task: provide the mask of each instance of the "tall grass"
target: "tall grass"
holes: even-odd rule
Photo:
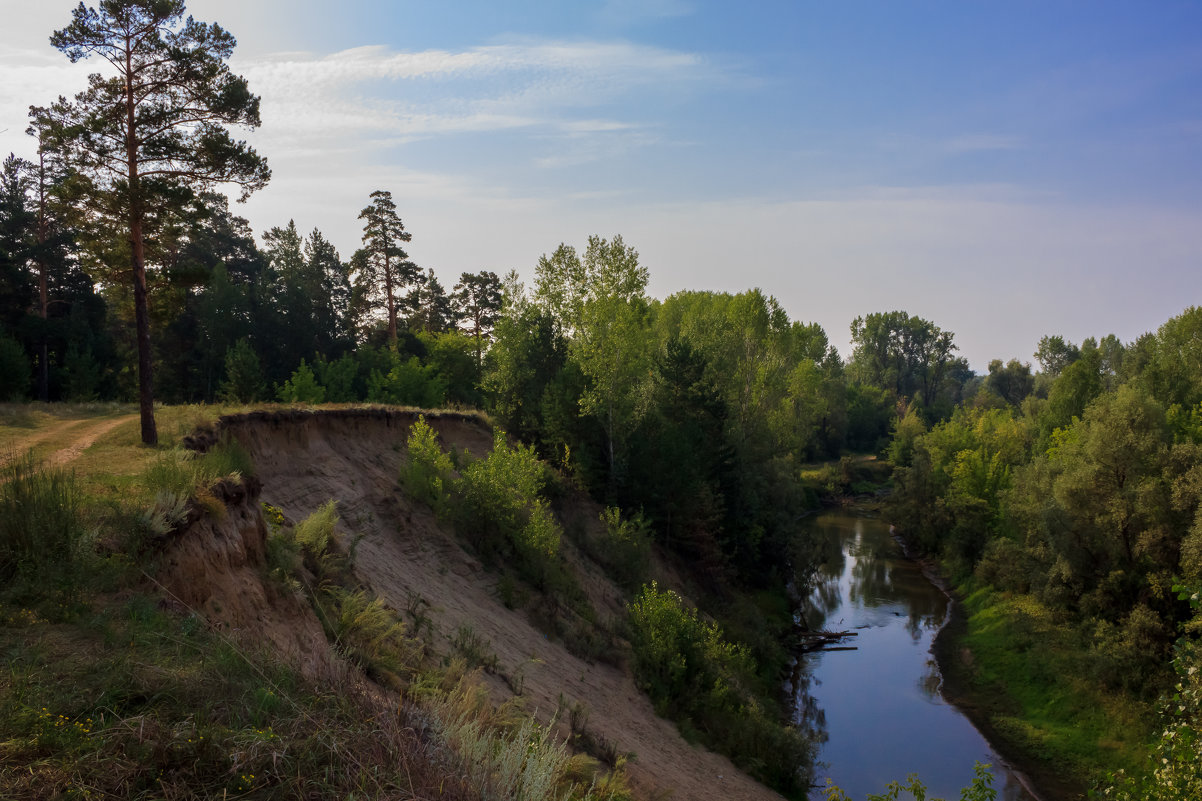
[[[40,465],[29,455],[8,465],[0,475],[0,581],[26,585],[56,583],[69,579],[78,560],[78,545],[84,540],[86,529],[81,516],[81,498],[73,474]]]
[[[91,798],[120,799],[176,799],[437,798],[449,801],[479,801],[482,795],[445,768],[453,754],[428,737],[428,714],[412,705],[399,706],[363,692],[356,683],[317,688],[279,663],[249,652],[204,626],[161,610],[153,597],[135,596],[126,605],[110,604],[80,627],[54,629],[34,619],[20,628],[0,625],[0,651],[15,655],[0,681],[0,797],[18,799]]]
[[[254,474],[254,465],[249,453],[235,440],[226,438],[201,456],[178,447],[163,451],[148,465],[143,474],[144,486],[155,494],[166,492],[187,498],[207,490],[215,483],[223,479],[237,479]]]
[[[493,709],[487,699],[487,694],[472,675],[462,677],[451,691],[426,702],[427,707],[434,713],[439,736],[454,752],[458,768],[488,801],[624,801],[631,796],[619,772],[603,777],[595,760],[570,753],[565,741],[555,735],[555,719],[543,726],[534,717],[519,713],[513,721],[513,708]]]
[[[419,644],[405,637],[405,625],[381,598],[362,590],[350,590],[332,585],[325,590],[323,606],[329,627],[328,634],[340,652],[374,678],[394,681],[400,674],[417,672],[423,650]]]

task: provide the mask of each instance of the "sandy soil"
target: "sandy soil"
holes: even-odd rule
[[[354,545],[356,573],[398,611],[419,598],[424,601],[435,632],[434,646],[445,653],[460,626],[469,626],[499,658],[499,670],[509,681],[493,677],[490,684],[498,700],[519,685],[529,706],[545,719],[555,711],[561,699],[588,707],[588,730],[636,756],[628,768],[632,784],[642,798],[706,799],[780,799],[778,795],[738,771],[727,759],[686,743],[672,724],[656,716],[650,704],[625,671],[602,664],[590,664],[575,657],[530,625],[523,612],[506,609],[497,597],[496,578],[458,544],[426,508],[412,504],[397,490],[397,476],[411,415],[346,416],[335,413],[279,419],[263,416],[224,424],[250,450],[263,483],[262,500],[283,510],[290,519],[299,521],[328,500],[337,499],[345,535]],[[491,433],[472,420],[430,417],[429,421],[444,444],[482,455],[491,445]],[[584,584],[601,614],[616,614],[621,608],[617,590],[602,579],[599,569],[586,567]]]

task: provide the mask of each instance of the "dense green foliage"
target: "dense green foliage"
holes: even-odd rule
[[[897,801],[905,793],[916,801],[927,801],[927,789],[918,775],[911,774],[904,783],[896,781],[890,782],[883,793],[878,794],[872,793],[867,796],[866,801]],[[993,776],[988,771],[988,765],[977,763],[975,768],[976,774],[971,784],[961,790],[959,801],[995,801],[998,792],[992,787]],[[824,789],[825,801],[851,801],[850,797],[835,785]],[[938,798],[929,801],[939,801]]]
[[[1128,801],[1187,801],[1202,797],[1202,761],[1198,758],[1202,749],[1202,651],[1195,640],[1180,644],[1173,663],[1178,679],[1171,693],[1161,701],[1159,735],[1144,770],[1129,774],[1120,772],[1111,777],[1113,783],[1105,792],[1105,797]],[[1196,613],[1202,612],[1202,593],[1178,586],[1182,599],[1188,598]],[[1202,613],[1192,621],[1188,627],[1195,635],[1202,626]]]
[[[409,495],[449,517],[476,550],[490,563],[510,563],[522,575],[542,588],[556,571],[556,560],[562,532],[544,495],[548,470],[532,447],[510,443],[504,431],[497,430],[492,449],[481,459],[465,454],[457,476],[453,472],[451,459],[438,444],[436,435],[422,416],[411,427],[399,482]]]
[[[758,778],[785,793],[796,793],[808,785],[807,765],[811,764],[813,743],[807,743],[797,731],[780,723],[757,699],[755,665],[746,649],[725,640],[717,624],[705,621],[673,591],[661,591],[653,581],[628,607],[636,676],[661,713],[677,721],[686,735],[693,733],[701,740],[731,757],[734,762]]]
[[[929,426],[909,415],[898,423],[890,451],[897,463],[890,512],[909,540],[928,553],[939,555],[955,574],[995,593],[978,609],[968,641],[984,651],[983,670],[996,673],[993,691],[1016,698],[1045,731],[1045,754],[1057,728],[1085,730],[1100,710],[1098,738],[1124,741],[1128,750],[1138,747],[1125,735],[1104,735],[1106,726],[1138,736],[1146,730],[1148,705],[1172,687],[1171,654],[1192,614],[1171,588],[1182,580],[1197,581],[1202,565],[1202,437],[1196,424],[1202,396],[1197,374],[1202,309],[1192,308],[1127,346],[1112,336],[1075,346],[1059,338],[1044,338],[1036,355],[1046,370],[1029,382],[1023,365],[995,363],[978,393],[948,419]],[[1063,754],[1082,777],[1121,757],[1105,757],[1092,741],[1079,750],[1066,739]],[[993,635],[984,635],[988,615],[1000,616]],[[1132,721],[1130,709],[1146,710]]]

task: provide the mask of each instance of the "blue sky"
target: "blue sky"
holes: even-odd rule
[[[849,323],[856,315],[902,308],[954,331],[962,352],[979,371],[993,358],[1030,360],[1040,335],[1136,337],[1202,298],[1202,4],[1179,2],[694,2],[687,0],[584,2],[445,2],[192,0],[189,13],[224,25],[240,39],[233,65],[263,97],[263,127],[249,136],[274,167],[272,186],[238,209],[259,233],[294,218],[303,231],[319,227],[347,258],[359,242],[358,212],[374,189],[390,189],[414,238],[410,253],[451,285],[461,270],[532,271],[537,258],[563,241],[582,246],[588,234],[623,235],[651,270],[653,295],[685,289],[739,290],[757,286],[776,296],[795,319],[819,322],[846,356]],[[0,150],[29,152],[21,132],[26,107],[78,89],[91,65],[73,67],[47,44],[48,33],[68,20],[71,2],[0,0]]]

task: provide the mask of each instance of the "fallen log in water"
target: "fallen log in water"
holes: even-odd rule
[[[846,638],[858,636],[858,632],[850,631],[833,632],[829,631],[802,631],[797,634],[799,641],[799,648],[804,653],[825,650],[855,650],[855,647],[847,646],[838,647]]]

